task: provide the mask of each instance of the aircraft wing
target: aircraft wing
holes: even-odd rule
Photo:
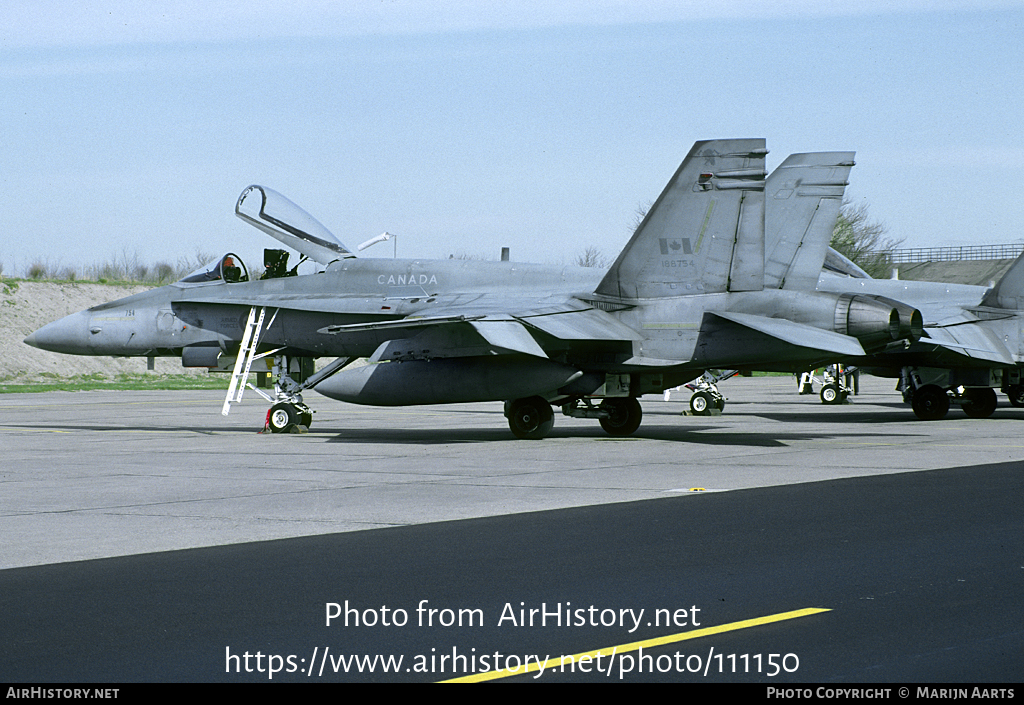
[[[516,313],[496,312],[489,314],[462,315],[410,316],[399,320],[326,326],[317,332],[333,335],[374,330],[398,331],[407,330],[414,335],[422,329],[447,326],[470,326],[494,348],[541,357],[548,357],[532,331],[539,331],[562,341],[576,341],[589,340],[622,343],[629,343],[642,338],[638,333],[605,312],[596,309],[565,304]],[[433,332],[443,336],[443,330]]]
[[[634,341],[643,339],[639,333],[606,312],[596,308],[564,310],[544,310],[513,316],[518,320],[561,340],[585,340]]]

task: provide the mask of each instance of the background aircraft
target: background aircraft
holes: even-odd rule
[[[236,215],[327,267],[315,274],[292,276],[276,250],[268,252],[267,276],[254,281],[236,255],[228,254],[177,283],[83,311],[47,325],[25,339],[27,344],[64,353],[102,355],[180,355],[185,366],[217,366],[223,356],[236,358],[225,412],[239,399],[252,364],[266,355],[274,358],[275,390],[267,425],[276,432],[312,422],[301,393],[312,388],[331,398],[359,404],[404,405],[504,400],[510,429],[519,438],[542,438],[552,429],[554,405],[567,416],[596,418],[611,435],[630,435],[642,421],[638,397],[689,382],[708,368],[798,370],[880,350],[898,340],[913,338],[913,309],[879,297],[813,291],[812,259],[787,250],[826,249],[813,228],[795,245],[789,238],[765,255],[765,142],[762,138],[697,142],[609,270],[478,261],[357,259],[323,225],[276,192],[256,185],[245,189],[236,206]],[[851,163],[826,154],[789,165],[785,172],[815,194],[837,210]],[[329,356],[338,358],[314,374],[311,360]],[[366,356],[371,364],[342,369]]]
[[[807,159],[822,161],[822,155],[792,155],[766,179],[766,250],[771,254],[766,262],[766,272],[773,273],[791,257],[803,257],[809,264],[802,269],[802,279],[796,283],[790,274],[783,286],[808,287],[808,273],[817,262],[813,275],[817,291],[879,297],[899,301],[920,311],[923,319],[914,323],[913,335],[864,357],[845,360],[870,374],[898,378],[905,396],[920,419],[939,419],[947,413],[952,398],[972,417],[988,417],[996,410],[995,388],[1001,386],[1014,406],[1024,406],[1024,386],[1020,366],[1024,359],[1021,308],[1024,303],[1024,256],[1018,259],[994,288],[940,283],[873,279],[842,255],[821,245],[832,235],[839,210],[839,200],[822,198],[815,183],[821,180],[792,170]],[[833,162],[846,158],[852,163],[853,153],[836,153]]]
[[[858,366],[872,374],[900,379],[900,387],[918,417],[926,421],[945,417],[952,399],[971,417],[988,417],[995,411],[997,404],[996,388],[1001,388],[1014,406],[1024,406],[1024,381],[1020,370],[1024,359],[1024,331],[1021,307],[1024,303],[1024,259],[1022,255],[993,288],[930,282],[880,280],[821,272],[817,290],[898,297],[922,311],[926,336],[911,345],[895,347],[857,362]]]

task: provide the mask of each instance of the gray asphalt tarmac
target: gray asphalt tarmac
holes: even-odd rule
[[[395,409],[356,408],[310,395],[317,415],[309,435],[258,435],[266,409],[253,397],[224,419],[218,393],[188,392],[12,394],[1,398],[0,601],[4,639],[0,681],[264,680],[278,666],[274,679],[431,680],[514,665],[495,656],[581,654],[633,644],[634,668],[646,663],[655,672],[624,671],[625,657],[565,674],[549,667],[541,678],[794,682],[1013,681],[1024,666],[1024,628],[1018,607],[1024,592],[1024,510],[1020,497],[1024,450],[1018,430],[1024,411],[1002,404],[992,419],[969,419],[957,408],[941,422],[918,422],[887,381],[868,378],[852,404],[827,408],[783,377],[733,380],[722,386],[729,401],[722,417],[682,417],[688,394],[644,401],[645,421],[633,438],[609,439],[595,422],[558,417],[553,435],[542,441],[514,440],[498,403]],[[398,673],[344,671],[337,657],[387,655],[407,658]],[[521,624],[521,619],[571,607],[586,624]],[[347,603],[365,623],[325,625],[326,613]],[[648,641],[710,627],[722,633],[660,643]],[[388,607],[406,612],[407,625],[384,626]],[[829,611],[779,617],[810,608]],[[444,625],[462,613],[469,623]]]

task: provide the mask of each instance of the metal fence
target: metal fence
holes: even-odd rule
[[[906,263],[935,262],[970,260],[987,260],[1014,259],[1024,252],[1024,243],[1016,244],[964,246],[954,247],[916,248],[896,250],[889,254],[886,259],[893,264]]]

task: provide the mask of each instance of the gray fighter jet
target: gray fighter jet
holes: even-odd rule
[[[555,405],[567,416],[597,419],[608,434],[631,435],[641,423],[640,396],[689,382],[709,368],[798,370],[886,349],[893,342],[913,338],[913,309],[883,297],[813,291],[812,257],[765,257],[765,141],[759,138],[697,142],[609,270],[479,261],[358,259],[318,222],[278,193],[258,185],[245,189],[236,206],[236,215],[325,266],[319,273],[293,276],[277,250],[268,250],[266,275],[254,280],[236,255],[228,254],[177,283],[77,313],[43,327],[25,339],[30,346],[71,354],[132,356],[179,355],[186,366],[215,367],[233,359],[231,388],[223,412],[240,399],[250,370],[265,356],[274,359],[275,391],[267,424],[273,432],[311,423],[312,413],[301,397],[307,389],[350,403],[390,406],[503,400],[511,432],[519,438],[542,438],[552,429]],[[807,189],[830,203],[841,195],[851,163],[826,154],[792,167],[795,194]],[[314,373],[313,358],[338,358]],[[801,245],[823,251],[825,243],[809,240]],[[369,364],[348,366],[365,357]]]
[[[993,388],[1001,387],[1014,406],[1024,406],[1024,345],[1022,309],[1024,302],[1024,256],[1020,257],[993,288],[941,283],[874,279],[840,254],[821,245],[833,231],[839,210],[838,201],[824,201],[808,185],[817,179],[802,178],[805,186],[792,192],[792,168],[808,161],[829,161],[821,155],[792,155],[766,179],[766,248],[771,254],[766,266],[770,272],[794,253],[818,264],[815,285],[818,291],[895,299],[920,311],[924,319],[915,319],[911,337],[861,358],[849,358],[845,361],[871,374],[900,379],[900,387],[919,419],[932,420],[945,417],[951,402],[958,403],[969,417],[990,417],[998,402]],[[807,239],[817,244],[818,250],[804,246]],[[805,288],[811,284],[805,279],[796,285]]]
[[[919,309],[924,317],[924,336],[911,345],[898,346],[855,363],[871,374],[900,379],[899,387],[919,419],[936,420],[946,416],[951,403],[958,403],[968,416],[979,418],[991,416],[997,407],[996,388],[1001,388],[1013,406],[1024,406],[1024,315],[1024,256],[1020,256],[994,287],[926,282],[872,279],[867,277],[852,277],[823,270],[817,286],[818,291],[854,293],[860,295],[896,296]]]

